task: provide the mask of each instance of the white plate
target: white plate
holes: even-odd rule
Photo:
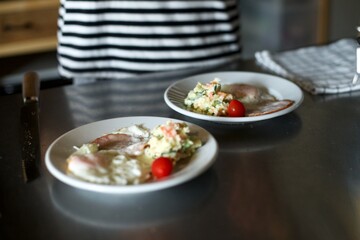
[[[172,120],[176,122],[184,122],[179,120],[159,117],[124,117],[105,120],[96,122],[79,127],[68,132],[56,139],[49,147],[46,152],[45,159],[46,167],[54,177],[65,183],[74,187],[92,191],[108,193],[137,193],[158,190],[171,187],[183,183],[192,179],[199,175],[206,170],[212,165],[216,158],[218,150],[218,146],[214,137],[204,129],[191,123],[187,123],[192,132],[196,132],[203,142],[203,146],[197,150],[187,166],[164,180],[154,182],[128,186],[110,185],[105,185],[86,182],[70,176],[66,172],[66,160],[70,154],[74,151],[73,146],[79,146],[100,136],[118,129],[136,124],[142,124],[147,128],[151,129],[158,125],[163,124],[168,120]]]
[[[280,116],[293,111],[300,105],[303,100],[303,92],[297,85],[283,78],[271,75],[251,72],[215,72],[213,73],[209,73],[192,76],[176,82],[168,87],[164,94],[164,98],[167,105],[174,110],[184,115],[198,119],[223,123],[235,123],[252,122],[264,120]],[[198,82],[207,83],[216,78],[221,79],[221,84],[243,83],[266,88],[269,92],[279,100],[288,99],[293,100],[294,104],[284,110],[260,116],[248,117],[227,117],[211,116],[193,112],[186,109],[183,102],[190,90],[194,89],[194,88]]]

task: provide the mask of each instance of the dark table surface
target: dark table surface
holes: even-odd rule
[[[21,148],[19,144],[20,112],[22,101],[20,94],[0,97],[1,126],[0,151],[0,239],[157,239],[269,239],[314,240],[318,239],[335,240],[360,239],[360,98],[358,93],[321,96],[313,96],[306,93],[302,105],[292,113],[265,121],[235,125],[216,124],[182,116],[169,108],[163,100],[163,92],[170,84],[197,71],[171,73],[163,76],[149,76],[123,81],[107,81],[78,86],[74,85],[42,90],[40,97],[41,177],[30,183],[24,183],[21,168]],[[175,118],[192,122],[208,130],[218,141],[219,153],[214,165],[199,177],[178,186],[154,192],[126,195],[109,195],[77,189],[60,182],[51,175],[45,167],[44,156],[47,149],[54,140],[71,129],[95,121],[124,116],[157,116]],[[248,71],[261,71],[251,62],[242,62],[208,70],[215,71],[231,70]]]

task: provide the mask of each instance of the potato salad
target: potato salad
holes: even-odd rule
[[[167,157],[173,159],[175,162],[187,157],[191,156],[201,145],[201,140],[191,135],[189,127],[184,123],[176,123],[169,121],[165,124],[157,127],[153,129],[151,133],[151,137],[148,142],[148,146],[145,150],[145,155],[151,159],[153,159],[160,157]]]
[[[190,91],[184,101],[185,106],[194,111],[197,112],[208,115],[221,116],[227,116],[227,110],[229,102],[233,99],[233,95],[221,91],[221,85],[219,79],[216,78],[209,83],[203,84],[198,82],[194,89]]]

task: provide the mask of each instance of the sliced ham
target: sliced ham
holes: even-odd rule
[[[267,91],[266,89],[246,84],[231,84],[229,85],[224,85],[223,87],[224,91],[233,94],[234,98],[238,100],[244,104],[246,111],[245,116],[250,117],[263,115],[272,113],[283,110],[291,106],[295,102],[291,100],[278,100]]]
[[[251,106],[245,106],[246,110],[246,116],[251,117],[255,116],[259,116],[272,113],[279,111],[280,111],[289,107],[294,103],[294,101],[288,100],[276,100],[278,101],[274,101],[262,102],[262,103]]]
[[[117,150],[122,149],[132,144],[133,144],[132,136],[125,134],[108,134],[103,136],[102,136],[92,141],[92,143],[98,144],[99,148],[99,150],[106,150],[110,149]]]
[[[244,84],[232,84],[230,85],[224,85],[222,89],[227,93],[231,93],[234,97],[236,99],[242,102],[243,103],[253,104],[258,103],[265,101],[275,101],[276,99],[275,97],[271,95],[264,89],[252,85]]]

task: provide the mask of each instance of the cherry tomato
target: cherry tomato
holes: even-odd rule
[[[152,173],[157,179],[159,179],[170,175],[173,169],[173,164],[171,159],[166,157],[160,157],[156,159],[153,162],[151,167]]]
[[[235,99],[234,99],[230,101],[228,108],[228,116],[231,117],[243,117],[245,116],[245,112],[246,110],[243,104],[239,101]]]

